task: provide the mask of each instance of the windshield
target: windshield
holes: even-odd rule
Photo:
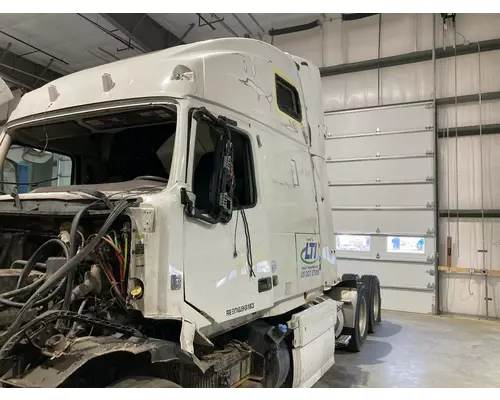
[[[76,190],[80,188],[104,191],[124,191],[154,186],[165,186],[168,181],[172,161],[177,121],[176,109],[173,105],[166,107],[158,106],[90,116],[33,126],[19,128],[10,133],[12,142],[3,165],[0,191],[5,194],[15,191],[19,193]]]

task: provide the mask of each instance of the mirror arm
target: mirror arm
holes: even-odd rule
[[[181,204],[184,205],[184,211],[187,216],[191,218],[197,219],[210,224],[216,224],[221,221],[219,217],[219,219],[215,219],[202,213],[195,207],[194,202],[192,198],[195,195],[191,192],[187,192],[186,188],[181,188]]]

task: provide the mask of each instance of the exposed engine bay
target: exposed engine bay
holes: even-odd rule
[[[137,317],[130,302],[142,296],[142,288],[139,282],[128,282],[131,235],[130,219],[121,213],[135,201],[126,199],[106,205],[104,201],[93,201],[82,207],[73,218],[24,215],[2,216],[0,223],[1,238],[0,301],[0,360],[8,360],[8,356],[23,347],[30,346],[40,350],[47,349],[57,353],[64,352],[66,344],[80,336],[106,334],[106,330],[121,331]],[[31,364],[36,360],[31,360],[28,352],[23,352],[23,363]],[[130,334],[134,333],[135,328],[128,328]]]

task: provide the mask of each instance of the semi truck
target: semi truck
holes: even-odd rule
[[[3,167],[0,205],[0,383],[5,387],[312,387],[334,363],[335,348],[361,351],[367,334],[374,332],[381,321],[380,283],[375,275],[337,274],[334,232],[325,159],[325,134],[320,73],[312,63],[257,40],[228,38],[183,45],[73,73],[23,95],[0,135],[0,163]]]

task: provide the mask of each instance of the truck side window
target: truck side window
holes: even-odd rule
[[[294,119],[299,122],[301,122],[302,118],[300,102],[300,98],[297,89],[291,84],[284,79],[277,75],[275,75],[276,83],[276,88],[277,104],[280,110]]]
[[[253,207],[256,203],[256,192],[255,177],[250,140],[248,136],[236,130],[232,129],[231,134],[234,150],[234,162],[235,184],[234,196],[235,200],[234,208],[238,209],[240,206],[246,208]],[[196,207],[200,210],[206,210],[208,206],[211,178],[214,172],[214,163],[215,135],[207,124],[199,123],[197,129],[195,148],[193,182],[193,192],[196,196]]]

